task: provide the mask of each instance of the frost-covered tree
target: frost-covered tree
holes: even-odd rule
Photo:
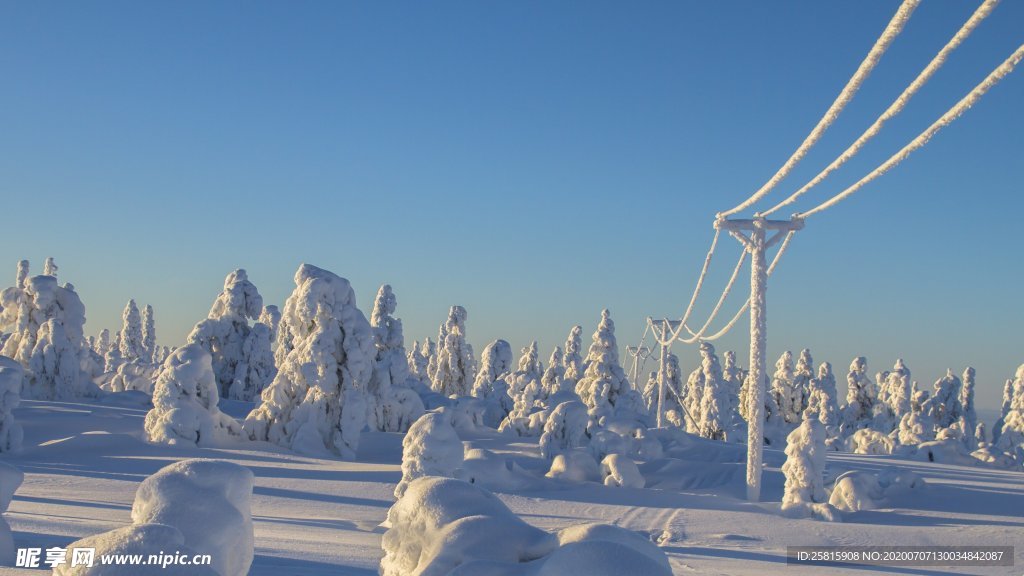
[[[218,405],[219,396],[209,354],[200,346],[193,344],[180,348],[166,360],[154,386],[153,397],[153,408],[146,415],[144,426],[148,441],[158,443],[213,446],[241,437],[241,427],[236,420],[220,412]]]
[[[409,353],[409,362],[410,372],[425,386],[429,389],[431,382],[428,373],[428,367],[430,360],[436,353],[436,345],[428,338],[421,344],[415,343]]]
[[[577,391],[584,402],[597,418],[612,414],[620,397],[630,390],[629,383],[620,364],[614,324],[607,309],[605,309],[598,327],[593,336],[586,360],[586,369],[577,386]]]
[[[781,413],[782,419],[789,424],[799,422],[799,414],[795,406],[800,404],[800,399],[794,392],[794,371],[792,353],[786,350],[776,363],[776,370],[771,381],[771,392]]]
[[[566,369],[563,363],[564,354],[561,347],[555,346],[549,358],[548,366],[545,370],[541,380],[541,394],[539,399],[548,407],[553,407],[562,402],[572,400],[578,400],[574,390],[574,383],[565,378]]]
[[[470,394],[485,403],[484,420],[485,425],[496,429],[514,408],[513,398],[509,395],[509,386],[508,379],[515,368],[511,346],[506,340],[496,339],[487,345],[483,351],[479,368]]]
[[[452,423],[450,415],[443,408],[422,415],[410,428],[403,440],[402,477],[395,490],[395,498],[402,498],[412,480],[426,476],[454,477],[458,469],[462,466],[464,458],[464,447]]]
[[[991,442],[994,446],[998,442],[1005,420],[1011,408],[1013,397],[1013,391],[1014,383],[1013,379],[1007,379],[1004,384],[1000,414],[993,426],[992,433]]]
[[[846,399],[846,405],[843,410],[843,421],[846,431],[850,433],[862,428],[869,426],[873,416],[877,393],[874,383],[868,375],[866,358],[862,356],[854,359],[851,363],[847,377],[848,391]]]
[[[23,434],[22,428],[14,419],[13,411],[20,404],[20,395],[24,376],[22,367],[16,360],[0,355],[0,454],[13,452],[21,449]]]
[[[512,431],[521,436],[530,435],[529,417],[535,408],[536,400],[540,395],[542,388],[543,366],[540,360],[536,341],[532,341],[529,347],[522,348],[517,370],[508,377],[509,388],[508,392],[513,400],[513,408],[499,429]]]
[[[101,330],[101,331],[95,341],[94,350],[100,357],[105,357],[111,346],[111,339],[109,330],[105,328]]]
[[[934,389],[929,406],[929,416],[935,426],[939,428],[947,428],[954,424],[959,422],[963,411],[960,402],[960,396],[962,385],[961,380],[954,375],[949,368],[946,375],[935,382]]]
[[[239,268],[227,275],[222,291],[215,300],[206,319],[197,323],[187,338],[187,343],[199,345],[211,355],[214,371],[221,396],[229,397],[233,386],[237,391],[254,390],[257,384],[244,382],[240,385],[235,385],[236,378],[245,376],[245,370],[239,370],[239,364],[248,363],[249,359],[244,354],[245,343],[250,331],[249,320],[258,320],[263,310],[263,300],[256,287],[249,281],[245,270]]]
[[[974,437],[976,444],[980,446],[984,445],[988,443],[987,431],[986,430],[985,424],[982,420],[982,422],[978,422],[974,432]]]
[[[745,371],[737,366],[735,352],[730,350],[726,350],[723,355],[723,377],[727,385],[728,392],[730,403],[729,411],[736,425],[739,425],[740,420],[747,420],[746,412],[748,408],[743,401],[745,397],[744,389]]]
[[[143,331],[141,315],[137,305],[134,299],[130,299],[122,314],[122,326],[119,345],[122,361],[128,362],[145,358],[145,348],[143,340]]]
[[[993,440],[994,447],[1015,459],[1018,465],[1024,464],[1024,363],[1016,371],[1012,387],[1012,397],[1009,409],[1002,423],[1002,428],[998,440]]]
[[[355,293],[348,281],[328,271],[303,263],[295,274],[296,287],[285,304],[279,330],[278,351],[283,345],[289,350],[274,380],[262,393],[262,404],[250,413],[243,426],[250,439],[269,441],[309,455],[334,453],[350,459],[354,457],[361,433],[366,424],[367,405],[366,389],[374,368],[375,344],[373,329],[356,304]]]
[[[119,366],[123,363],[120,351],[120,331],[116,332],[106,353],[104,356],[104,372],[111,373],[117,371]]]
[[[142,312],[142,337],[143,355],[141,359],[148,364],[154,362],[153,358],[156,348],[156,333],[154,313],[152,306],[147,304]]]
[[[567,401],[557,405],[548,416],[539,442],[541,454],[545,459],[552,460],[557,455],[576,448],[586,447],[592,437],[589,432],[590,420],[586,405],[578,401]]]
[[[53,257],[47,257],[44,262],[43,275],[48,276],[57,277],[58,266],[55,263]]]
[[[241,360],[236,364],[234,377],[228,392],[228,398],[246,401],[250,401],[258,397],[262,392],[273,380],[277,372],[273,350],[274,334],[274,327],[263,321],[273,322],[272,318],[261,313],[261,320],[253,324],[243,342],[240,356]]]
[[[371,410],[370,425],[379,431],[392,432],[405,432],[424,411],[423,401],[411,388],[410,377],[404,344],[404,338],[401,320],[393,316],[397,307],[397,300],[390,285],[385,284],[380,287],[376,297],[370,323],[373,330],[376,349],[375,366],[368,385],[369,399]]]
[[[929,394],[926,390],[917,392],[911,400],[909,411],[904,414],[900,421],[898,429],[898,438],[900,443],[906,445],[917,445],[935,439],[935,423],[931,415],[934,411],[933,398],[929,398]]]
[[[910,371],[905,365],[902,359],[897,359],[892,372],[888,375],[886,388],[888,392],[888,400],[890,408],[897,419],[910,412],[910,404],[913,392],[911,375]]]
[[[974,401],[975,389],[975,368],[968,366],[963,373],[962,382],[962,386],[959,399],[962,411],[962,426],[964,433],[965,443],[970,451],[975,448],[979,440],[975,435],[978,422]]]
[[[805,348],[801,352],[796,364],[793,377],[791,394],[792,410],[795,414],[795,420],[792,422],[800,422],[802,419],[802,414],[808,403],[810,381],[815,377],[814,363],[809,349]]]
[[[439,325],[438,334],[438,340],[428,356],[427,372],[429,381],[432,386],[439,367],[438,353],[445,344],[447,339],[447,320]]]
[[[680,427],[685,426],[685,411],[681,402],[685,392],[682,373],[677,356],[673,353],[669,352],[665,359],[664,374],[661,374],[661,365],[657,372],[652,372],[644,390],[644,397],[647,409],[656,423],[659,406],[658,406],[661,382],[664,381],[665,388],[663,398],[663,419],[674,426]]]
[[[476,372],[475,359],[472,347],[466,340],[466,329],[467,311],[461,306],[452,306],[447,320],[443,327],[444,339],[438,343],[436,367],[432,382],[435,391],[445,396],[468,396]]]
[[[582,327],[578,325],[572,327],[566,341],[564,354],[562,362],[565,367],[565,378],[575,386],[583,376],[585,368],[582,355]]]
[[[825,427],[818,421],[816,413],[807,411],[801,425],[788,435],[785,451],[787,458],[782,468],[785,479],[782,509],[820,504],[828,502],[828,496],[824,488],[824,473],[826,464]]]
[[[728,396],[730,392],[729,385],[725,380],[713,346],[708,342],[701,342],[700,347],[702,379],[701,384],[703,391],[700,406],[700,413],[699,434],[703,437],[718,440],[730,439],[733,435],[731,415],[729,411],[731,404]]]
[[[836,399],[837,394],[835,378],[833,374],[830,362],[824,362],[819,366],[817,378],[811,380],[809,384],[809,394],[808,405],[806,409],[817,414],[819,422],[825,427],[827,438],[837,437],[841,420],[839,408]]]

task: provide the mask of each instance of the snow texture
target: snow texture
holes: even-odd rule
[[[189,459],[180,461],[163,468],[142,482],[137,491],[131,514],[134,524],[164,524],[178,529],[184,537],[184,544],[202,554],[210,554],[213,560],[212,567],[220,576],[246,576],[254,558],[254,534],[251,509],[254,476],[248,468],[227,461],[202,459]]]
[[[601,469],[597,461],[589,450],[580,448],[566,450],[555,455],[546,476],[551,478],[564,480],[576,483],[585,482],[598,482],[602,481]]]
[[[246,417],[245,429],[250,439],[269,441],[305,454],[314,455],[336,454],[348,459],[354,458],[367,415],[366,389],[375,365],[375,343],[373,329],[356,304],[354,291],[347,280],[315,266],[302,264],[295,274],[295,289],[286,301],[279,330],[277,355],[287,349],[273,381],[262,393],[262,403]]]
[[[402,478],[394,491],[396,498],[402,498],[411,482],[425,476],[437,476],[453,478],[463,462],[464,454],[464,447],[452,423],[450,413],[443,408],[423,415],[412,425],[403,440],[402,469]]]
[[[153,409],[148,412],[145,419],[146,438],[151,442],[205,446],[219,446],[241,436],[241,427],[238,422],[218,409],[218,395],[210,355],[198,345],[192,344],[178,349],[166,360],[156,382],[153,393]]]
[[[0,356],[0,453],[18,452],[21,448],[23,437],[22,427],[15,420],[13,412],[20,402],[20,396],[24,374],[22,366],[14,360],[4,356]],[[1,513],[5,508],[0,508]]]
[[[0,460],[0,514],[6,512],[15,492],[24,480],[24,474],[18,469]],[[5,518],[0,515],[0,566],[11,566],[15,563],[16,555],[12,532]]]
[[[190,558],[199,552],[185,545],[185,537],[178,528],[164,524],[152,523],[134,524],[77,540],[67,545],[68,550],[79,548],[91,548],[95,550],[96,563],[91,567],[81,564],[72,568],[70,562],[54,567],[52,576],[224,576],[208,566],[196,565],[169,565],[165,567],[158,565],[103,565],[97,560],[104,555],[140,555],[147,558],[151,555],[182,553]]]

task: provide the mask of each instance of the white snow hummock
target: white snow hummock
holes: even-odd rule
[[[854,512],[885,507],[894,507],[899,505],[899,499],[911,491],[923,489],[926,485],[925,481],[916,473],[904,470],[889,468],[877,474],[865,471],[848,472],[837,478],[828,503],[843,512]]]
[[[163,524],[146,523],[130,525],[77,540],[67,545],[66,550],[89,548],[94,549],[96,560],[91,568],[83,563],[71,568],[71,561],[54,567],[52,576],[224,576],[208,566],[200,565],[185,565],[169,564],[165,567],[159,564],[143,565],[122,564],[118,565],[103,565],[97,559],[105,555],[139,555],[147,559],[151,556],[182,554],[191,560],[198,552],[185,544],[185,537],[178,528]]]
[[[164,524],[178,529],[184,537],[184,544],[199,553],[212,555],[212,568],[222,576],[246,576],[254,558],[254,536],[251,512],[251,500],[254,478],[250,469],[230,462],[204,459],[190,459],[177,462],[162,469],[142,482],[137,490],[131,516],[134,524]]]
[[[607,486],[613,486],[633,488],[643,488],[645,485],[645,481],[636,464],[629,457],[619,454],[608,454],[602,461],[601,466],[604,479],[603,483]]]
[[[402,470],[403,477],[395,489],[395,496],[401,499],[411,481],[426,476],[455,477],[457,471],[463,463],[464,449],[462,442],[452,425],[450,414],[445,408],[422,415],[410,428],[403,440]]]
[[[155,384],[152,401],[154,407],[146,414],[145,427],[147,439],[153,442],[172,444],[192,444],[202,446],[216,446],[241,436],[241,424],[218,409],[218,393],[210,355],[198,345],[191,344],[178,349],[167,358]]]
[[[18,451],[22,446],[23,432],[21,427],[14,419],[13,411],[19,404],[24,372],[22,366],[14,360],[5,356],[0,356],[0,454]]]
[[[337,454],[348,459],[354,458],[362,430],[366,426],[367,410],[366,390],[375,364],[375,341],[372,327],[357,306],[354,291],[347,280],[315,266],[302,264],[295,274],[295,289],[286,301],[279,329],[277,356],[281,359],[274,381],[262,392],[262,403],[247,416],[244,426],[250,439],[272,442],[309,455]]]
[[[5,513],[15,493],[24,480],[24,474],[18,469],[0,460],[0,514]],[[12,532],[5,519],[0,515],[0,565],[9,566],[15,564],[15,550]]]

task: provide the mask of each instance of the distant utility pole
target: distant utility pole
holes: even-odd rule
[[[658,379],[658,389],[656,426],[660,429],[663,425],[664,404],[668,356],[670,352],[669,347],[669,334],[677,330],[681,324],[681,320],[673,320],[663,319],[656,321],[648,316],[648,323],[655,332],[658,341],[662,343],[660,347],[660,355]]]
[[[748,415],[747,496],[750,502],[759,502],[763,462],[763,435],[766,362],[765,358],[767,337],[766,304],[767,281],[766,250],[781,240],[786,233],[803,229],[804,221],[795,216],[790,220],[767,220],[756,215],[753,219],[731,219],[719,218],[715,223],[715,229],[728,231],[730,235],[739,240],[751,257],[750,332],[750,343],[748,389],[753,392],[749,397]],[[771,237],[767,237],[768,230],[775,232]]]
[[[644,346],[627,346],[626,349],[627,353],[633,358],[632,376],[631,380],[634,388],[642,391],[637,381],[641,361],[645,360],[650,356],[652,352],[651,348]]]

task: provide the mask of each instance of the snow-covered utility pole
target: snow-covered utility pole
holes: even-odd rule
[[[766,251],[786,234],[803,228],[803,220],[795,216],[789,220],[767,220],[756,215],[753,219],[728,219],[721,217],[716,220],[714,228],[726,231],[742,243],[745,249],[751,256],[750,335],[749,373],[748,378],[749,399],[748,414],[747,497],[750,502],[759,502],[761,485],[763,444],[764,402],[766,382],[766,363],[765,359],[767,335],[766,306],[767,278]],[[770,231],[774,232],[770,238],[766,235]]]
[[[644,346],[627,346],[626,349],[627,353],[632,357],[633,361],[631,380],[631,386],[635,389],[642,389],[638,383],[639,374],[642,362],[643,362],[651,355],[652,351],[650,347]]]
[[[664,404],[668,356],[670,352],[669,342],[669,334],[678,330],[682,320],[672,320],[664,319],[656,321],[648,317],[648,324],[655,333],[659,342],[661,342],[660,351],[658,379],[658,389],[656,426],[660,429],[663,425]]]

